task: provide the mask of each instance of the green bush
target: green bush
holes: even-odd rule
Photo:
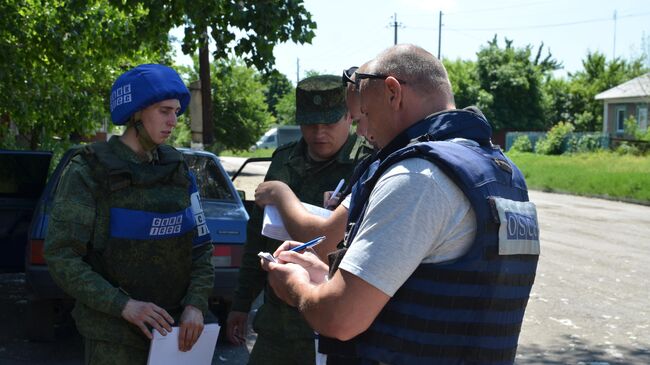
[[[625,126],[625,133],[630,136],[631,136],[635,139],[650,142],[650,128],[643,130],[638,129],[637,119],[633,116],[629,116],[624,122]]]
[[[598,135],[588,134],[577,137],[576,136],[572,137],[568,140],[567,145],[566,152],[576,153],[593,152],[603,149],[600,143],[600,136]]]
[[[643,155],[643,152],[636,146],[627,142],[622,142],[615,150],[616,154],[621,155],[629,155],[638,156]]]
[[[558,155],[563,153],[562,144],[567,135],[573,132],[575,128],[571,123],[565,122],[560,122],[552,127],[550,131],[547,133],[546,137],[541,139],[536,143],[535,150],[537,153],[547,155]]]
[[[532,144],[528,135],[522,135],[518,137],[517,137],[513,143],[512,147],[511,145],[511,150],[519,152],[532,152],[533,150]]]

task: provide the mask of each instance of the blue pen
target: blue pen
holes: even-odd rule
[[[316,238],[315,238],[299,246],[290,249],[290,251],[298,252],[321,243],[326,237],[327,236],[321,236]]]

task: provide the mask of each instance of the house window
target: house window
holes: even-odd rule
[[[648,110],[647,106],[643,106],[645,107],[638,107],[637,112],[637,120],[639,128],[639,130],[643,131],[647,130],[648,126]]]
[[[625,125],[626,111],[625,107],[617,107],[616,112],[617,132],[624,132],[625,128]]]

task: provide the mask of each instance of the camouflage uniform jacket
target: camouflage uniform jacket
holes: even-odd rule
[[[212,244],[194,245],[192,241],[196,230],[193,225],[178,234],[152,239],[149,225],[137,225],[127,220],[125,229],[137,228],[149,232],[147,236],[137,238],[117,236],[123,230],[110,229],[117,220],[118,214],[113,212],[121,209],[156,214],[168,214],[182,211],[190,205],[188,190],[190,184],[187,167],[181,154],[170,146],[160,146],[154,151],[152,162],[142,162],[132,150],[121,142],[118,137],[113,137],[108,143],[84,148],[70,161],[59,182],[49,222],[45,245],[45,256],[52,276],[61,288],[77,300],[73,314],[80,333],[87,338],[112,342],[140,348],[148,348],[148,341],[138,328],[121,318],[121,313],[129,298],[157,304],[169,312],[177,322],[185,305],[192,305],[206,313],[208,305],[207,300],[212,290],[214,277],[211,260]],[[107,168],[107,156],[124,169]]]
[[[307,156],[307,145],[303,139],[278,148],[273,155],[271,164],[265,177],[265,181],[278,180],[287,184],[301,201],[319,206],[323,205],[323,193],[334,189],[342,177],[348,182],[357,160],[365,156],[370,150],[361,144],[356,135],[350,135],[347,142],[333,159],[325,162],[314,162]],[[232,307],[234,311],[248,312],[253,301],[266,285],[266,272],[261,269],[257,253],[261,251],[274,252],[282,242],[261,236],[262,218],[263,210],[255,205],[248,226],[247,234],[248,240],[244,249],[244,254],[239,274],[239,280]],[[264,303],[257,312],[254,324],[255,331],[260,335],[281,336],[280,338],[309,338],[314,336],[313,331],[302,318],[296,309],[285,304],[272,293],[268,286],[265,291]]]

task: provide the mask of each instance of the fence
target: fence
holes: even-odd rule
[[[562,152],[573,149],[582,144],[588,144],[593,148],[609,149],[613,139],[609,134],[596,132],[577,132],[575,133],[571,133],[564,138],[562,145]],[[546,136],[547,132],[507,132],[506,137],[505,150],[508,151],[512,146],[515,140],[522,135],[528,136],[532,146],[533,150],[535,150],[535,146],[538,141]]]

